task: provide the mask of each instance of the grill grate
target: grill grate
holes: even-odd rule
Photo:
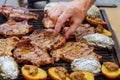
[[[101,63],[105,61],[113,61],[117,63],[118,63],[116,60],[116,56],[113,54],[116,54],[116,52],[114,48],[110,50],[106,49],[102,50],[95,50],[96,53],[104,57],[102,58]],[[29,25],[30,24],[34,26],[33,28],[34,30],[37,29],[44,29],[44,28],[41,21],[42,21],[43,15],[43,11],[39,10],[35,10],[34,12],[32,9],[32,12],[39,14],[40,18],[39,16],[39,20],[33,20],[29,21]],[[69,73],[72,72],[71,67],[70,69],[70,64],[65,62],[61,60],[60,61],[54,64],[55,65],[49,65],[51,64],[43,66],[40,67],[47,71],[48,69],[49,68],[55,66],[61,66],[65,67],[68,71]],[[99,75],[95,76],[95,80],[110,80],[106,78],[102,75],[102,74],[101,72]],[[0,24],[1,24],[7,21],[7,19],[2,15],[0,15]],[[18,77],[19,78],[15,80],[24,80],[22,76],[21,71]],[[21,66],[24,66],[22,65],[19,65],[19,69],[21,69]],[[51,80],[48,76],[48,79],[46,80]],[[114,80],[118,80],[120,79],[116,79]]]

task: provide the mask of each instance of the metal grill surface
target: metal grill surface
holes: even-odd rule
[[[116,56],[116,52],[114,47],[113,49],[109,50],[108,49],[100,50],[95,50],[95,52],[103,57],[101,61],[101,63],[102,65],[102,62],[107,61],[112,61],[117,63],[118,64],[119,64],[118,60]],[[44,29],[44,27],[42,23],[43,16],[44,14],[42,10],[32,10],[32,12],[39,14],[39,20],[33,20],[29,21],[29,25],[30,24],[34,26],[33,28],[34,30],[37,29]],[[70,63],[66,63],[65,61],[60,60],[60,61],[55,63],[54,65],[49,65],[51,64],[47,65],[41,66],[41,68],[47,71],[48,69],[49,68],[55,66],[62,66],[67,69],[69,73],[72,72],[71,68],[70,67]],[[99,75],[95,76],[95,80],[110,80],[106,78],[102,75],[102,74],[101,72]],[[0,14],[0,24],[1,24],[7,21],[7,20],[4,16]],[[18,77],[19,78],[15,80],[24,80],[22,76],[21,71]],[[19,69],[21,69],[21,66],[24,66],[22,65],[19,65]],[[46,80],[51,80],[48,76],[48,79]],[[113,79],[116,80],[120,80],[119,78],[117,79]],[[1,39],[2,37],[3,36],[0,37]]]

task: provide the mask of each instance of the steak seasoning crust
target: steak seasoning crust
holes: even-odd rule
[[[60,60],[60,57],[63,61],[64,60],[68,62],[71,62],[75,59],[83,57],[91,58],[95,58],[95,59],[99,60],[103,57],[99,55],[92,51],[95,49],[92,47],[88,47],[88,45],[84,43],[78,42],[67,42],[64,46],[58,49],[51,51],[51,53],[49,54],[51,54],[53,59],[55,60],[53,61],[57,61],[56,62]]]
[[[23,39],[25,39],[26,41],[26,39],[31,41],[31,43],[36,45],[40,47],[48,50],[60,48],[61,46],[65,44],[66,40],[65,37],[60,34],[54,35],[54,30],[52,29],[45,29],[41,30],[36,30],[29,36],[24,36]]]
[[[39,66],[47,64],[54,63],[52,59],[50,57],[46,50],[39,47],[30,43],[30,42],[26,40],[27,41],[24,40],[22,41],[20,41],[17,45],[16,49],[14,50],[13,55],[17,62],[20,63],[27,63],[28,64],[29,63]]]

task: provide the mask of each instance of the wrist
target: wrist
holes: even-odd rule
[[[93,5],[96,0],[72,0],[78,3],[79,5],[84,4],[86,6],[83,6],[87,9],[88,9]]]

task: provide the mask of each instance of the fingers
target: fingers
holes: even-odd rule
[[[54,24],[56,24],[56,22],[58,18],[62,13],[64,11],[58,10],[57,10],[51,14],[50,17]]]
[[[49,16],[58,9],[54,8],[52,8],[47,11]]]
[[[68,19],[72,16],[68,14],[66,14],[66,11],[64,12],[58,17],[55,27],[55,32],[56,30],[55,34],[59,33],[61,29],[64,25],[64,24],[67,20]]]
[[[69,36],[75,31],[78,26],[78,24],[72,24],[69,28],[65,33],[66,40],[67,39],[68,39]]]

